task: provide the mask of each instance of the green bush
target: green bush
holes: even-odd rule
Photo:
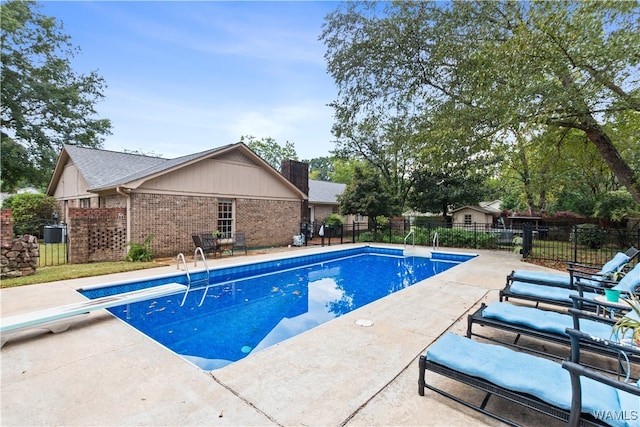
[[[331,214],[325,219],[325,223],[331,226],[339,226],[343,224],[344,224],[344,220],[341,215],[337,214]]]
[[[11,208],[14,224],[14,233],[17,235],[29,234],[42,238],[42,233],[43,225],[50,222],[54,213],[58,211],[58,204],[55,198],[43,194],[23,193],[10,196],[5,199],[2,204],[2,208]]]
[[[153,256],[150,245],[152,238],[153,240],[154,235],[149,235],[142,244],[134,242],[129,243],[129,250],[127,255],[126,260],[132,262],[147,262],[152,260]]]
[[[599,226],[595,224],[581,224],[576,226],[576,231],[572,231],[570,238],[570,242],[576,241],[580,245],[586,246],[592,249],[599,249],[605,241],[605,234]],[[573,234],[577,232],[577,235]]]

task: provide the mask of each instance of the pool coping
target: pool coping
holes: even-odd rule
[[[424,281],[216,371],[205,372],[147,338],[105,311],[93,313],[71,330],[61,334],[47,335],[35,332],[7,343],[0,353],[2,387],[1,420],[3,425],[414,425],[496,425],[495,421],[431,393],[421,398],[417,392],[417,357],[439,336],[448,330],[464,334],[467,314],[482,302],[497,300],[497,290],[503,288],[507,273],[523,266],[519,256],[514,253],[455,249],[456,253],[477,254],[475,258]],[[2,316],[76,301],[81,297],[74,290],[83,286],[171,272],[175,265],[154,270],[5,289],[0,290]],[[282,253],[236,257],[209,261],[226,265],[291,255]],[[338,248],[295,248],[297,255]],[[530,425],[532,418],[515,408],[514,415]],[[358,326],[357,320],[370,320],[372,327]],[[527,263],[526,268],[544,271],[553,271]]]

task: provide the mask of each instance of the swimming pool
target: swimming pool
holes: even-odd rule
[[[192,287],[183,302],[183,294],[128,305],[109,309],[113,314],[161,344],[205,370],[217,369],[400,290],[470,259],[473,255],[433,253],[431,258],[411,256],[405,257],[402,250],[366,246],[317,254],[215,269],[210,270],[209,286],[195,284],[207,277],[205,271],[191,272]],[[172,282],[188,284],[187,274],[183,272],[143,281],[113,284],[79,291],[90,299]]]

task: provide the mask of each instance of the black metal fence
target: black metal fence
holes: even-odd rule
[[[490,223],[448,223],[437,221],[412,225],[408,219],[394,219],[374,230],[365,223],[359,223],[337,226],[329,226],[325,224],[310,224],[306,229],[313,230],[309,242],[313,244],[330,245],[360,242],[379,242],[438,247],[502,250],[515,252],[530,260],[551,263],[572,261],[587,264],[602,265],[620,251],[625,252],[631,245],[640,248],[640,231],[639,227],[629,228],[604,228],[593,224],[544,226],[524,223],[520,228],[502,228]]]
[[[27,234],[32,235],[38,238],[39,254],[38,267],[48,266],[63,265],[68,263],[68,250],[67,227],[65,223],[60,223],[53,219],[39,219],[33,221],[14,223],[14,236],[23,235]]]

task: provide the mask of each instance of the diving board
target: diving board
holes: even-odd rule
[[[171,283],[152,287],[98,298],[75,303],[8,317],[0,319],[0,347],[2,347],[9,338],[18,333],[28,329],[46,329],[55,333],[64,331],[70,327],[73,322],[93,311],[129,304],[187,291],[187,285],[175,283]]]

